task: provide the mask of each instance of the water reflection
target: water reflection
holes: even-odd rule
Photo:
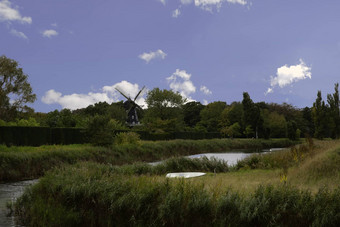
[[[229,166],[237,165],[237,161],[241,160],[253,154],[263,154],[271,152],[273,152],[285,149],[286,148],[272,148],[270,149],[265,149],[255,152],[252,150],[237,150],[229,151],[226,153],[208,153],[198,154],[187,156],[185,157],[192,158],[200,158],[205,157],[209,159],[214,157],[214,158],[223,160],[227,162]],[[148,164],[155,165],[162,163],[164,161],[157,161],[159,162],[154,162]]]
[[[39,180],[30,180],[26,181],[21,181],[17,182],[0,184],[0,226],[12,227],[16,226],[14,227],[20,226],[15,223],[15,217],[13,216],[8,217],[6,216],[7,212],[6,203],[10,201],[14,201],[23,194],[24,191],[26,187],[33,184],[37,182]]]

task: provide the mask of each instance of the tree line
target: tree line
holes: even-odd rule
[[[17,62],[4,56],[0,56],[0,126],[7,125],[61,127],[77,127],[86,128],[90,131],[101,131],[106,132],[114,130],[142,130],[157,133],[163,133],[180,131],[195,132],[219,132],[228,137],[267,138],[278,138],[287,137],[291,139],[297,139],[303,136],[313,136],[320,139],[327,137],[334,138],[340,138],[340,117],[338,83],[335,84],[334,93],[327,95],[327,102],[322,100],[321,90],[317,92],[317,97],[312,107],[298,108],[286,103],[281,104],[260,102],[254,103],[250,96],[247,92],[243,92],[243,98],[241,102],[233,102],[229,104],[223,101],[217,101],[204,105],[195,101],[189,102],[178,93],[171,90],[155,88],[148,92],[146,99],[147,109],[138,110],[138,115],[142,125],[130,128],[125,124],[127,116],[123,101],[112,103],[100,102],[90,106],[72,111],[68,109],[56,110],[46,113],[37,113],[32,109],[25,104],[34,101],[36,97],[27,81],[28,77],[19,66]],[[18,98],[16,102],[10,101],[13,94]]]

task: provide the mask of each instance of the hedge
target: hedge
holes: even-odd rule
[[[80,128],[60,128],[38,127],[31,127],[9,126],[2,126],[0,129],[0,144],[4,144],[8,146],[14,145],[17,146],[37,146],[49,144],[81,144],[86,142],[84,135],[84,130]]]
[[[83,128],[60,128],[38,127],[5,126],[0,126],[0,144],[4,144],[8,146],[36,146],[52,144],[79,144],[88,143],[89,141]],[[185,132],[163,133],[162,134],[152,133],[145,131],[134,131],[139,134],[142,140],[149,140],[153,141],[162,140],[185,139],[196,140],[202,139],[206,139],[221,138],[221,134],[218,132],[211,132],[207,133],[199,132]],[[129,132],[127,131],[116,131],[116,133],[123,132]]]

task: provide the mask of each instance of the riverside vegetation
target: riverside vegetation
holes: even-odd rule
[[[242,139],[237,139],[189,140],[157,141],[155,142],[139,140],[132,132],[127,134],[122,134],[117,136],[116,144],[109,147],[99,147],[88,145],[57,145],[34,147],[12,147],[0,146],[0,182],[11,181],[36,178],[41,176],[48,170],[66,163],[73,164],[79,161],[90,161],[107,164],[118,165],[133,163],[137,161],[144,161],[146,162],[157,161],[172,157],[189,155],[208,152],[226,152],[233,149],[247,149],[258,150],[273,147],[288,147],[298,142],[285,139],[262,140]]]
[[[74,165],[65,165],[50,171],[34,186],[28,189],[15,205],[15,211],[22,223],[29,226],[214,226],[337,226],[340,222],[340,141],[314,141],[310,140],[305,143],[285,150],[267,154],[250,156],[233,167],[229,167],[224,161],[200,159],[173,158],[157,166],[152,166],[140,163],[129,165],[117,166],[91,162],[81,162]],[[203,171],[210,172],[207,176],[185,180],[181,179],[166,179],[163,174],[169,171]]]

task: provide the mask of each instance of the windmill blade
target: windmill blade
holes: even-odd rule
[[[127,100],[131,99],[124,94],[117,88],[115,88],[117,91],[127,99],[129,99]]]
[[[143,90],[144,90],[145,86],[143,86],[143,87],[138,93],[134,99],[134,102]]]

